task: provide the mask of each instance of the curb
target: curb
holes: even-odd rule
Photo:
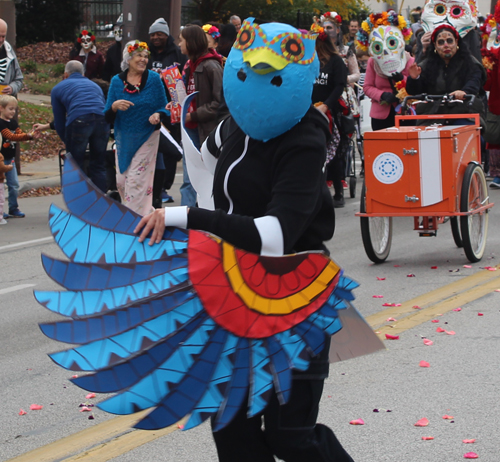
[[[20,195],[27,191],[44,187],[56,187],[61,185],[60,178],[58,174],[57,176],[35,179],[28,180],[20,182],[20,186],[18,194]]]

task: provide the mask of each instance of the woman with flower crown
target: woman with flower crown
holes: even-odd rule
[[[160,133],[160,120],[162,115],[169,115],[165,108],[167,103],[166,94],[160,76],[156,73],[147,69],[150,51],[147,44],[136,40],[128,43],[124,48],[122,66],[123,72],[113,77],[108,94],[107,102],[104,111],[108,123],[114,123],[116,145],[116,177],[118,190],[123,204],[141,215],[145,215],[153,211],[152,200],[153,181]]]

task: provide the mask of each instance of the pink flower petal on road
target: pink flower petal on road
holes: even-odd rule
[[[92,399],[96,397],[96,394],[94,393],[91,393],[87,394],[85,398],[88,399]]]
[[[402,266],[397,264],[395,265],[393,266],[395,267],[400,267]]]
[[[437,266],[431,266],[431,269],[436,269],[439,267]]]
[[[349,422],[352,425],[363,425],[365,424],[364,420],[360,418],[360,419],[353,420]]]
[[[388,322],[394,322],[398,320],[392,317],[390,317],[385,321]]]
[[[464,453],[464,458],[467,459],[478,459],[479,456],[475,453],[473,452],[469,452],[465,454]]]
[[[183,430],[184,429],[184,425],[183,424],[179,424],[177,425],[179,429]]]
[[[442,418],[446,420],[452,420],[455,418],[452,416],[448,415],[444,415]]]
[[[446,334],[451,335],[455,335],[456,334],[455,331],[446,331],[445,330]]]
[[[411,273],[406,275],[408,276],[406,277],[416,277],[415,274]]]
[[[437,327],[436,332],[440,333],[442,332],[446,332],[445,329],[441,328],[442,327]]]
[[[74,375],[70,378],[78,378],[78,375]]]
[[[30,405],[30,410],[40,410],[44,407],[41,405],[35,404],[31,404],[33,405]]]
[[[500,289],[495,289],[495,292],[500,292]]]
[[[453,309],[454,312],[459,312],[463,309],[460,307]]]
[[[434,440],[434,437],[430,436],[424,436],[420,439],[425,440]]]
[[[427,362],[423,360],[421,361],[420,361],[419,365],[420,367],[429,368],[430,366],[431,365]]]
[[[383,298],[383,295],[373,295],[372,298]]]
[[[385,277],[381,278],[382,277],[377,277],[377,280],[382,281],[387,279]]]
[[[90,412],[93,410],[89,407],[85,406],[81,408],[80,411],[81,412]]]
[[[395,335],[385,334],[386,339],[391,340],[398,340],[399,338],[399,336]]]
[[[20,409],[19,414],[20,415],[25,415],[28,413],[22,409]]]
[[[417,305],[412,306],[413,309],[421,309],[421,307]]]
[[[463,268],[468,268],[469,269],[473,267],[470,265],[463,265]]]
[[[482,313],[478,313],[478,316],[484,316],[484,314]]]
[[[428,339],[424,339],[423,341],[424,345],[429,346],[433,345],[433,341],[432,341]]]
[[[439,320],[435,319],[430,322],[434,323],[439,323]]]
[[[476,439],[464,439],[462,442],[466,444],[470,444],[475,443]]]
[[[429,420],[425,417],[417,421],[414,425],[415,426],[420,427],[424,427],[429,425]]]

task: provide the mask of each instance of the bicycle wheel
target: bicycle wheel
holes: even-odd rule
[[[392,240],[392,217],[361,217],[360,222],[362,239],[365,251],[369,259],[375,263],[383,263],[387,258],[390,251]],[[363,184],[361,195],[360,208],[361,213],[366,213],[366,193],[365,184]]]
[[[486,243],[488,220],[488,214],[486,210],[482,212],[464,216],[460,216],[461,231],[464,250],[469,261],[474,262],[480,261],[483,255]],[[489,202],[489,197],[487,193],[487,187],[484,173],[480,165],[471,162],[467,167],[464,176],[461,190],[460,209],[461,212],[470,212]]]
[[[450,216],[450,222],[452,233],[453,239],[455,243],[458,248],[462,248],[463,247],[463,243],[460,231],[460,227],[458,218],[456,216],[452,216],[451,218]]]

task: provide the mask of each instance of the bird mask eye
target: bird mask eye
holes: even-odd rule
[[[241,50],[244,50],[251,46],[254,41],[255,37],[255,29],[249,24],[244,23],[238,35],[234,44],[234,48]]]
[[[297,62],[301,60],[305,53],[305,47],[299,35],[294,34],[286,36],[281,43],[281,50],[286,59],[293,62]]]

